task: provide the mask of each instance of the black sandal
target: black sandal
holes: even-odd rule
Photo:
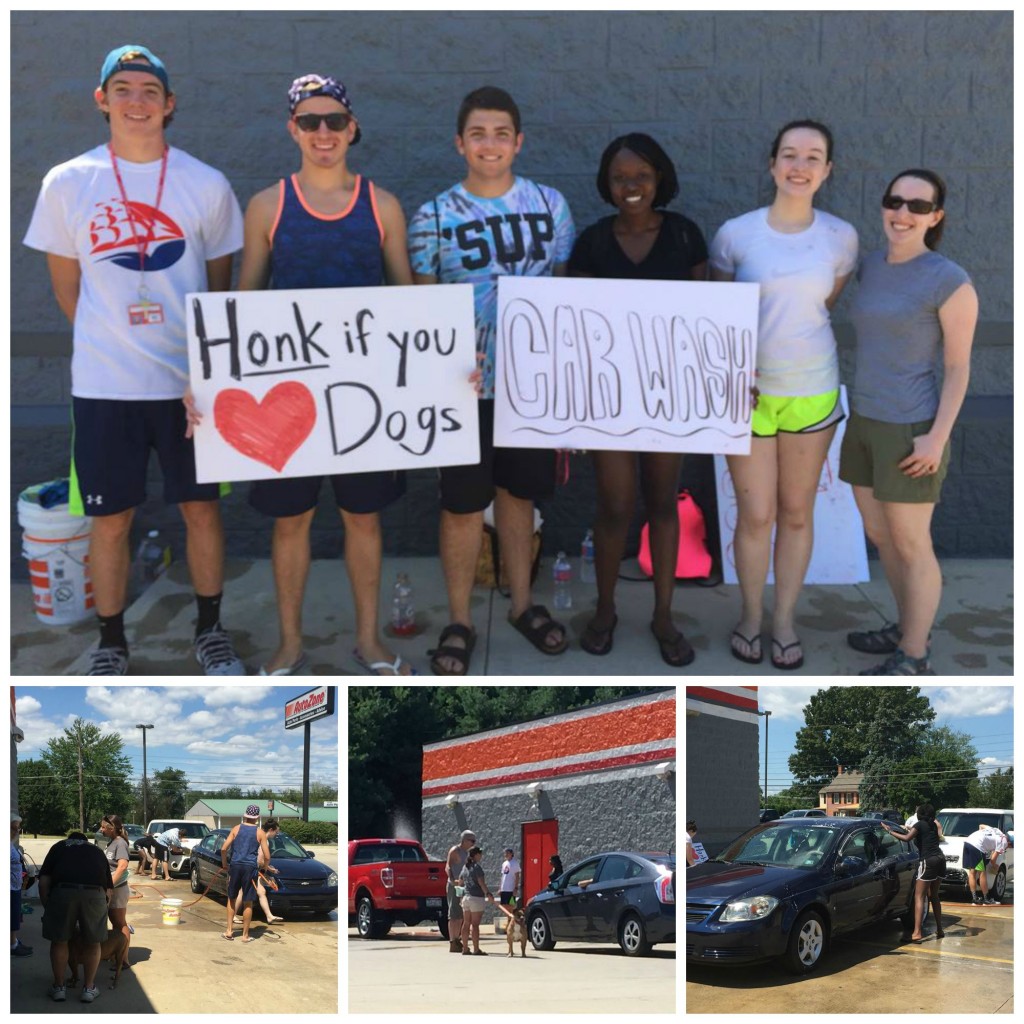
[[[438,647],[430,650],[426,653],[431,657],[430,666],[434,675],[465,676],[468,672],[471,655],[476,641],[476,629],[459,623],[451,623],[443,629],[440,635]],[[446,658],[456,661],[459,667],[457,671],[448,670],[441,664],[441,660]],[[465,646],[459,647],[445,643],[452,637],[461,639]]]
[[[761,664],[763,660],[763,651],[760,633],[748,638],[735,628],[730,637],[730,652],[734,658],[747,664]],[[738,650],[734,642],[735,638],[746,644],[749,651],[753,652],[756,644],[758,652],[756,656],[752,653],[744,654]]]
[[[771,663],[774,668],[785,671],[797,670],[803,666],[804,662],[802,645],[799,639],[789,644],[784,645],[773,637],[771,641],[772,647]],[[783,659],[786,652],[799,647],[801,652],[800,657],[794,661],[788,662]],[[776,657],[776,647],[779,651]]]
[[[614,614],[611,624],[605,630],[594,627],[593,620],[586,626],[579,645],[586,653],[596,656],[605,656],[613,650],[614,634],[617,624],[617,614]]]
[[[685,667],[695,660],[695,651],[686,639],[682,632],[677,632],[672,638],[663,638],[657,633],[653,621],[649,627],[658,644],[662,660],[671,667],[678,668]]]
[[[561,654],[568,648],[569,643],[565,628],[553,619],[545,606],[537,605],[529,608],[515,619],[509,613],[509,622],[519,632],[540,652],[552,656]],[[556,631],[561,634],[561,642],[553,646],[546,644],[547,637]],[[534,619],[543,620],[536,625],[531,624]]]

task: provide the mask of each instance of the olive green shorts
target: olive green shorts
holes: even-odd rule
[[[938,503],[950,456],[950,446],[947,441],[937,473],[913,479],[899,469],[899,463],[913,452],[913,439],[928,432],[932,425],[932,420],[906,424],[890,423],[867,418],[851,412],[841,447],[839,478],[854,486],[870,487],[876,500],[897,503]]]

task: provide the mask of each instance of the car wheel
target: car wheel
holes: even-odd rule
[[[992,891],[997,900],[1002,901],[1006,888],[1006,871],[1005,866],[1000,866],[996,876],[992,887]]]
[[[357,930],[360,937],[367,940],[381,938],[390,930],[390,922],[386,919],[382,919],[376,912],[369,896],[363,896],[357,903]]]
[[[528,932],[530,940],[536,950],[549,951],[555,947],[555,942],[552,935],[549,923],[543,912],[538,912],[530,918],[528,925]]]
[[[648,954],[651,949],[651,945],[647,940],[643,922],[637,914],[629,913],[624,917],[619,929],[619,944],[626,956],[642,956]]]
[[[190,876],[191,889],[193,893],[198,894],[202,892],[204,888],[201,883],[198,864],[193,864],[191,869]]]
[[[809,911],[799,917],[792,929],[784,959],[787,969],[796,974],[811,973],[818,965],[825,950],[825,929],[823,920],[817,912]]]

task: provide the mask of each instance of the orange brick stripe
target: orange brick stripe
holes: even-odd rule
[[[505,774],[489,776],[483,779],[449,782],[439,785],[430,785],[424,781],[422,794],[424,798],[440,794],[501,786],[541,778],[550,778],[591,772],[621,767],[633,766],[676,758],[676,748],[674,743],[658,749],[632,754],[603,758],[598,757],[592,760],[532,770],[511,771]]]
[[[700,699],[737,708],[745,711],[758,712],[758,702],[756,694],[756,687],[743,687],[753,692],[749,697],[736,694],[719,688],[699,687],[687,687],[686,694],[688,698]]]
[[[666,699],[562,722],[527,724],[519,731],[477,740],[472,739],[432,750],[424,750],[422,774],[425,792],[429,781],[536,762],[669,739],[674,749],[676,703],[674,699]]]

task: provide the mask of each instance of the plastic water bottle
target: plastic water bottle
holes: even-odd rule
[[[158,530],[152,529],[141,542],[137,551],[134,568],[137,593],[140,594],[165,572],[171,561],[170,546],[164,543]]]
[[[592,529],[588,529],[581,545],[581,557],[580,580],[585,583],[596,583],[595,549]]]
[[[560,610],[567,610],[572,608],[572,599],[571,586],[572,572],[571,565],[564,551],[560,551],[553,566],[554,593],[553,600],[554,608]]]
[[[391,629],[394,634],[400,636],[408,636],[415,633],[415,618],[412,587],[406,573],[398,573],[393,590],[391,614]]]

